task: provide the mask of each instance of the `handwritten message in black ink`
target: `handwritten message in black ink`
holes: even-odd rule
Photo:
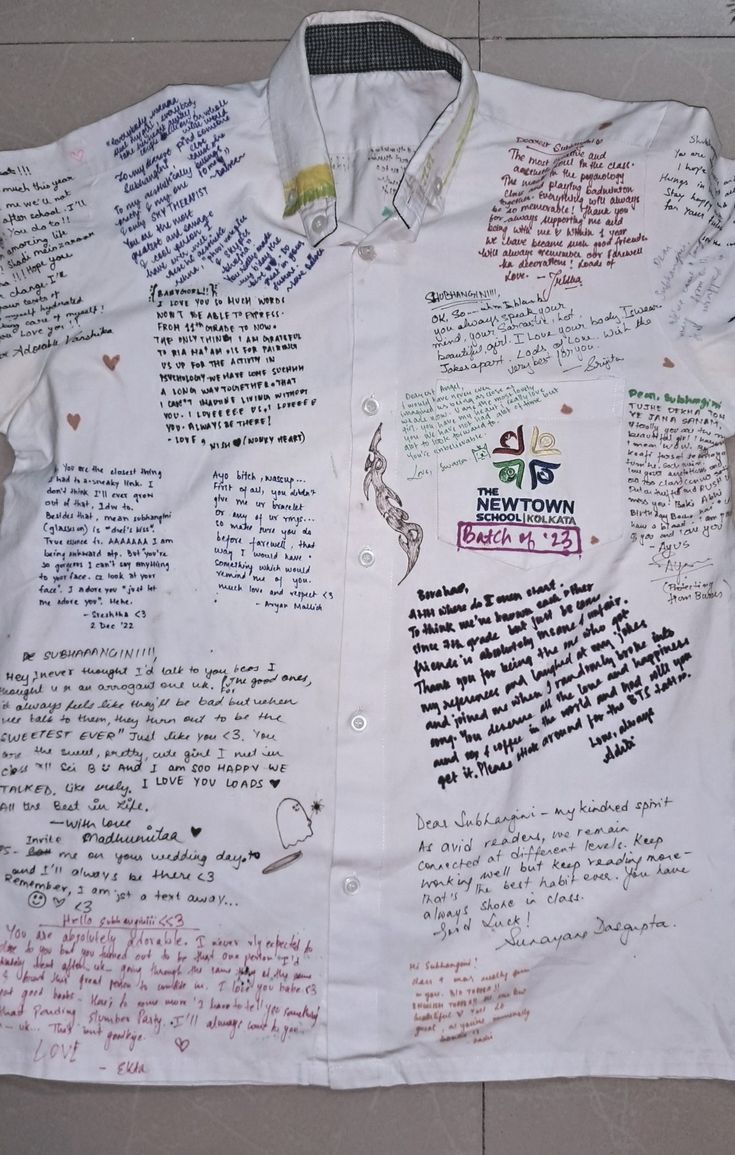
[[[223,97],[211,104],[192,96],[182,98],[171,94],[107,143],[117,164],[118,200],[114,207],[115,223],[134,262],[151,278],[160,277],[179,285],[197,276],[210,277],[213,270],[227,282],[248,287],[268,286],[274,290],[294,288],[322,254],[308,248],[303,240],[285,239],[251,221],[246,213],[222,216],[209,198],[213,182],[225,179],[239,164],[245,154],[232,154],[229,102]]]
[[[415,878],[423,930],[439,941],[479,936],[497,949],[548,944],[557,949],[561,943],[603,940],[626,948],[648,932],[673,927],[676,918],[663,914],[669,903],[675,904],[681,880],[692,872],[694,857],[677,832],[678,810],[670,794],[644,795],[576,798],[546,809],[534,806],[505,813],[466,809],[447,815],[416,813]],[[647,905],[654,882],[658,914]],[[609,912],[625,908],[625,917],[611,916]]]
[[[380,196],[386,210],[393,212],[392,202],[407,166],[415,151],[415,146],[407,145],[378,145],[369,147],[365,152],[336,153],[330,150],[330,161],[337,184],[339,200],[340,178],[343,173],[360,184],[361,196],[373,186]]]
[[[692,658],[689,641],[666,626],[654,627],[633,612],[624,597],[598,592],[592,583],[563,585],[552,579],[545,584],[506,594],[474,593],[463,583],[455,587],[417,590],[419,602],[410,609],[408,631],[412,640],[414,686],[441,788],[513,769],[518,763],[575,733],[587,741],[605,764],[628,753],[655,722],[655,707],[659,697],[690,677],[687,667]]]
[[[3,670],[0,685],[0,810],[24,819],[8,829],[3,861],[4,880],[38,908],[47,902],[91,913],[99,900],[111,903],[180,902],[224,906],[238,902],[228,880],[242,868],[259,869],[260,854],[281,848],[269,800],[260,844],[223,823],[221,811],[211,825],[205,822],[209,797],[230,794],[245,813],[259,796],[279,798],[289,769],[293,739],[289,736],[311,683],[309,674],[290,665],[245,658],[236,664],[203,666],[182,663],[163,665],[151,648],[95,647],[27,653],[17,667]]]
[[[600,139],[564,144],[519,137],[509,152],[509,168],[502,178],[504,193],[491,210],[481,256],[495,260],[504,273],[505,281],[513,282],[539,275],[539,270],[548,270],[553,284],[569,288],[581,286],[585,269],[613,268],[620,260],[641,255],[647,238],[642,231],[634,231],[640,218],[641,193],[636,182],[636,163],[629,159],[615,159]]]
[[[298,414],[317,402],[304,378],[304,364],[299,361],[302,334],[284,322],[284,297],[236,296],[221,292],[218,285],[189,290],[163,290],[154,285],[150,295],[156,306],[156,346],[159,358],[160,400],[169,441],[188,444],[207,444],[215,448],[305,441],[305,434],[298,427]]]
[[[692,133],[686,144],[676,148],[668,166],[658,179],[664,212],[683,218],[688,234],[680,243],[666,243],[653,260],[660,280],[654,294],[665,304],[664,318],[679,337],[698,340],[709,325],[712,306],[720,293],[727,274],[728,260],[726,249],[735,245],[735,177],[719,158],[714,142],[706,135]]]
[[[415,152],[414,147],[409,145],[383,145],[369,148],[367,155],[368,168],[372,167],[382,192],[387,201],[392,202],[394,195],[400,184],[407,166]]]
[[[44,503],[44,544],[39,583],[39,605],[57,607],[76,607],[92,629],[133,629],[136,617],[145,616],[146,596],[156,590],[158,573],[169,571],[169,549],[173,540],[167,533],[172,514],[158,509],[157,485],[163,475],[157,468],[137,467],[107,469],[100,466],[61,463],[47,486]]]
[[[213,496],[216,531],[215,564],[219,589],[252,595],[256,604],[275,611],[293,609],[320,613],[334,597],[333,591],[315,586],[312,572],[315,543],[312,527],[315,519],[311,514],[316,490],[302,479],[282,474],[257,474],[244,468],[235,471],[219,470],[213,473]]]
[[[581,373],[593,376],[608,373],[613,366],[624,361],[626,339],[651,323],[658,304],[626,304],[593,312],[576,309],[566,301],[550,300],[546,293],[504,299],[494,292],[442,290],[428,293],[425,298],[431,309],[432,342],[441,374],[501,369],[512,377],[518,374],[532,377],[540,369],[550,365],[554,371]]]
[[[735,239],[720,236],[732,222],[735,211],[735,175],[726,175],[713,141],[706,135],[692,134],[685,145],[675,148],[670,166],[659,178],[660,190],[664,199],[664,212],[679,214],[700,222],[704,240],[717,244],[718,240],[735,244]]]
[[[86,259],[94,234],[88,222],[88,212],[83,193],[72,175],[48,177],[24,163],[0,168],[0,359],[13,355],[27,355],[51,348],[61,343],[87,340],[112,332],[101,321],[103,305],[85,298],[68,286],[75,280],[72,271],[76,262]]]

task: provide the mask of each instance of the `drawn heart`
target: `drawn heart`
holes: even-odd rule
[[[70,155],[72,159],[78,162],[83,162],[85,155],[85,150],[82,148],[79,148],[71,150]]]
[[[270,784],[273,788],[279,787],[281,779],[278,780],[269,780]]]
[[[598,544],[599,542],[599,538],[594,535],[593,534],[590,538],[590,543],[593,544]]]
[[[105,354],[102,358],[104,364],[110,371],[114,371],[120,360],[120,356],[119,354],[112,356]]]
[[[232,445],[235,447],[239,447],[241,444],[241,438],[234,438],[232,441]]]
[[[67,900],[63,897],[53,896],[53,901],[55,906],[60,907]]]
[[[188,1048],[190,1044],[190,1040],[187,1038],[175,1037],[175,1044],[181,1053],[184,1053]]]
[[[573,408],[565,403],[561,407],[561,413],[568,415],[573,412]]]
[[[77,413],[73,414],[69,412],[66,416],[66,422],[70,425],[72,429],[76,431],[79,425],[81,420],[81,416]]]
[[[675,364],[668,356],[664,357],[662,364],[665,368],[671,368],[675,366]]]
[[[191,829],[191,833],[193,837],[197,837],[201,832],[202,828],[193,826],[189,829]]]

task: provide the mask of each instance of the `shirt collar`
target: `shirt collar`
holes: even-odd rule
[[[394,198],[394,207],[410,238],[414,240],[429,205],[443,212],[445,190],[456,166],[476,108],[478,96],[477,81],[463,53],[454,44],[407,20],[378,12],[350,11],[311,14],[303,21],[274,66],[268,85],[269,118],[284,191],[284,217],[300,214],[306,236],[313,246],[337,229],[337,211],[334,176],[311,86],[311,74],[408,69],[434,70],[444,68],[459,81],[457,94],[436,120],[408,164]]]

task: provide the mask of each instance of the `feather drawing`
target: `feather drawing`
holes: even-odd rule
[[[371,442],[365,465],[365,476],[363,486],[366,499],[370,500],[370,487],[374,490],[376,507],[392,530],[398,534],[400,546],[406,554],[408,561],[406,572],[398,583],[400,585],[412,570],[418,558],[423,538],[423,529],[418,523],[410,521],[408,513],[403,509],[401,499],[385,482],[383,476],[387,467],[387,458],[378,450],[382,432],[382,422],[377,428]]]

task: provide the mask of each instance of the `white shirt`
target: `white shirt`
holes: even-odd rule
[[[92,1081],[317,1083],[338,1086],[573,1075],[734,1077],[731,538],[725,440],[732,432],[735,167],[721,158],[709,114],[672,103],[622,104],[473,73],[456,46],[397,17],[355,11],[308,16],[265,81],[227,88],[175,87],[46,147],[0,158],[0,412],[6,477],[2,528],[0,845],[3,865],[0,1009],[7,1072]]]

